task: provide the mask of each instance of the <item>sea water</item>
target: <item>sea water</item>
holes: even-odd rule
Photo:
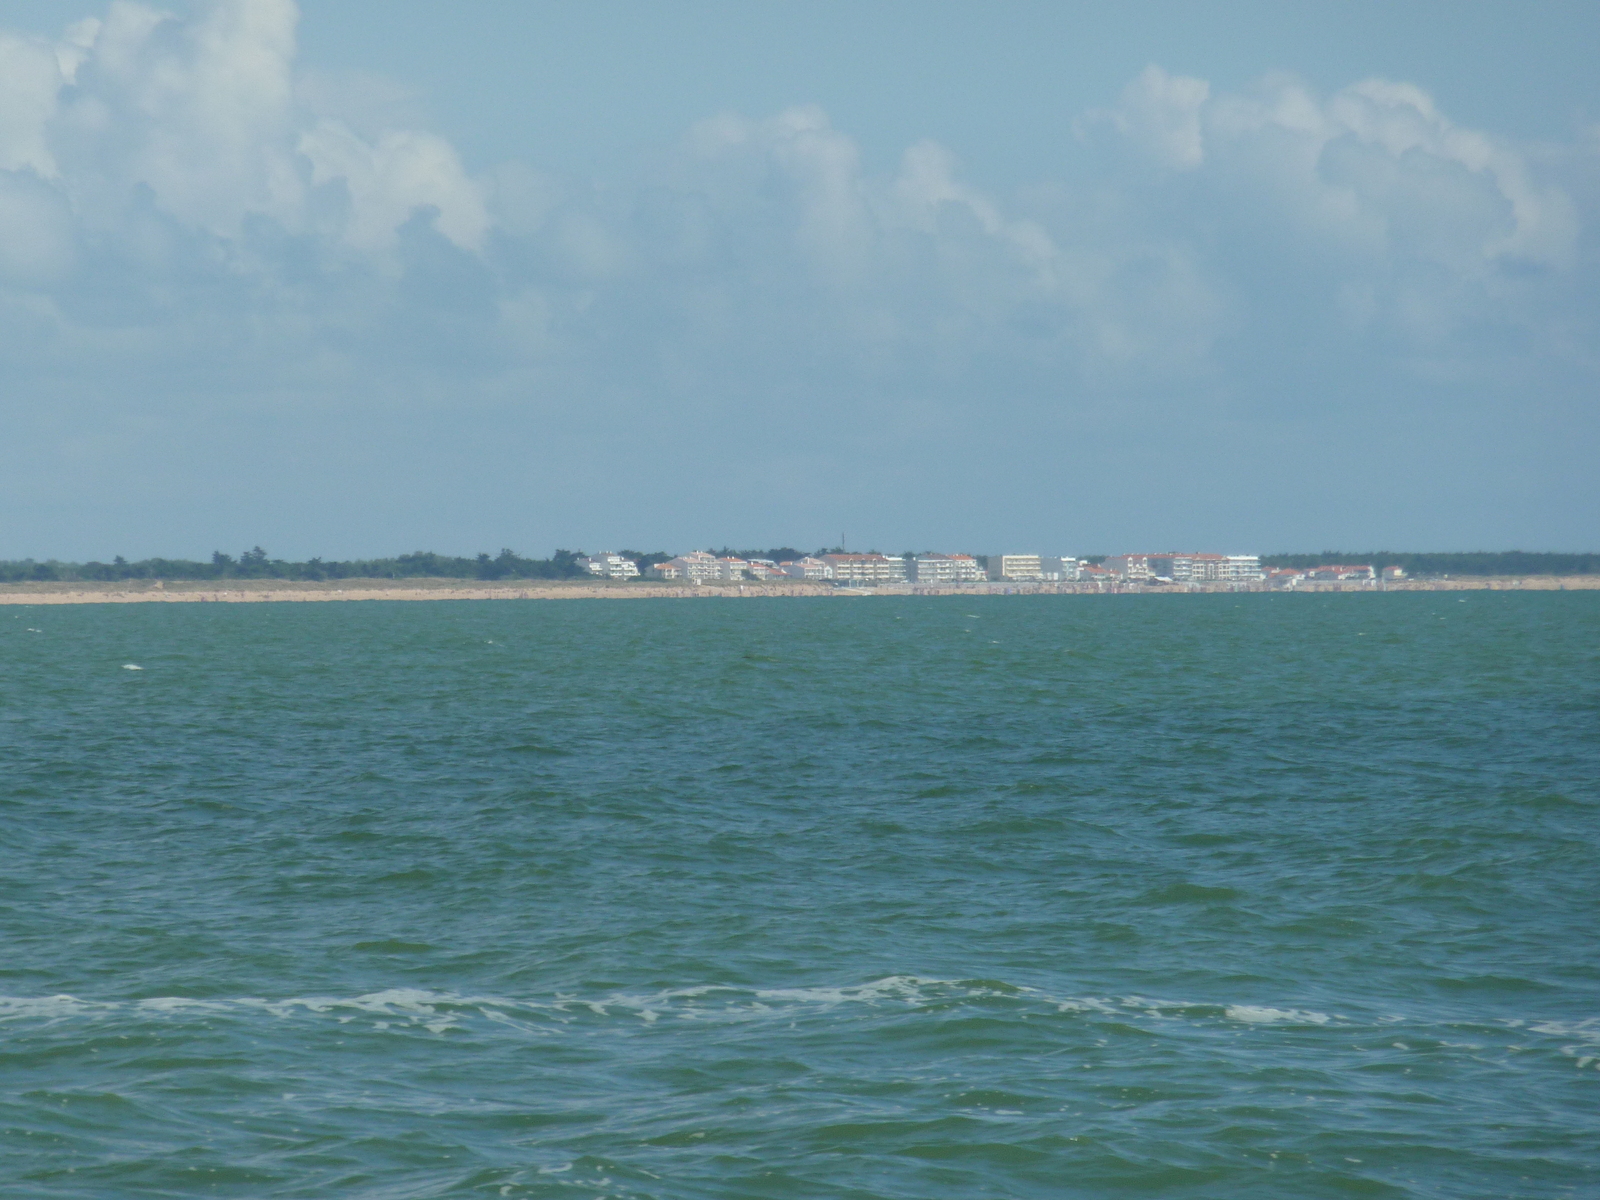
[[[7,1197],[963,1197],[1595,1197],[1600,1186],[1600,594],[1475,593],[70,606],[0,609],[0,1195]]]

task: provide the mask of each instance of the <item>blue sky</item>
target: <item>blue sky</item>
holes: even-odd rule
[[[1600,9],[1591,4],[1376,4],[476,3],[250,0],[153,6],[12,0],[0,36],[0,557],[198,556],[260,543],[277,555],[341,557],[406,551],[816,544],[959,550],[1595,549],[1600,505],[1600,71]]]

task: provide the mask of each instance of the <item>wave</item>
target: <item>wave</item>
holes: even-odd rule
[[[280,998],[163,996],[121,1000],[93,1000],[66,994],[33,997],[0,995],[0,1022],[88,1020],[133,1016],[152,1018],[262,1013],[279,1019],[329,1017],[345,1022],[363,1017],[414,1022],[441,1032],[471,1017],[536,1019],[556,1024],[596,1017],[624,1016],[650,1024],[665,1018],[746,1020],[848,1009],[903,1011],[978,1008],[1021,1015],[1094,1015],[1241,1024],[1247,1026],[1370,1027],[1417,1021],[1406,1015],[1346,1016],[1296,1006],[1159,999],[1142,996],[1053,996],[1041,989],[985,979],[939,979],[899,973],[855,984],[765,988],[712,983],[646,992],[613,992],[585,995],[563,992],[536,998],[467,994],[418,988],[391,988],[349,996],[315,995]],[[1501,1027],[1600,1047],[1600,1018],[1565,1021],[1506,1018],[1496,1022]],[[1482,1024],[1477,1019],[1458,1022],[1433,1018],[1432,1024]]]
[[[846,1022],[869,1037],[929,1039],[971,1049],[1007,1028],[1033,1053],[1125,1036],[1203,1038],[1228,1028],[1249,1039],[1290,1037],[1307,1054],[1378,1056],[1513,1057],[1520,1063],[1530,1051],[1579,1070],[1600,1069],[1600,1017],[1567,1020],[1328,1012],[1285,1004],[1195,1002],[1130,995],[1059,996],[1002,981],[891,975],[855,984],[765,988],[713,983],[652,991],[512,997],[401,987],[346,996],[310,995],[280,998],[163,996],[121,1000],[95,1000],[69,995],[0,997],[0,1028],[15,1045],[39,1037],[149,1033],[152,1025],[183,1024],[185,1035],[231,1023],[329,1021],[343,1027],[342,1036],[542,1040],[567,1037],[650,1037],[724,1028],[731,1037],[743,1026],[765,1042],[781,1030],[822,1031],[831,1023]]]

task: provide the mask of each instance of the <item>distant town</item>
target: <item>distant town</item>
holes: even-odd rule
[[[1600,587],[1600,554],[1520,551],[1319,553],[1262,555],[1176,552],[1085,555],[849,552],[838,545],[807,552],[793,547],[700,549],[680,554],[622,549],[597,554],[559,548],[548,558],[526,557],[506,548],[495,555],[456,556],[421,550],[385,558],[285,560],[257,546],[235,556],[216,550],[208,560],[153,558],[131,561],[0,560],[0,599],[63,593],[179,597],[235,588],[249,593],[288,584],[307,597],[323,589],[342,596],[373,587],[390,596],[404,586],[438,596],[453,589],[546,587],[561,595],[700,595],[1111,593],[1416,590],[1463,587],[1588,589]]]
[[[1124,554],[1094,559],[1031,553],[982,556],[934,553],[893,556],[879,553],[825,553],[780,560],[698,551],[641,564],[640,556],[608,552],[579,558],[579,564],[591,576],[621,581],[644,578],[662,582],[679,581],[694,585],[807,581],[846,587],[1075,584],[1100,585],[1106,588],[1235,588],[1240,590],[1287,589],[1322,584],[1377,586],[1406,579],[1406,571],[1398,565],[1324,564],[1308,567],[1263,567],[1260,556],[1201,553]]]

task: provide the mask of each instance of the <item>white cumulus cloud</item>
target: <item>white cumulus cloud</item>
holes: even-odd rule
[[[30,172],[54,185],[84,222],[114,226],[136,193],[147,193],[156,209],[184,226],[218,237],[234,237],[251,218],[269,218],[291,232],[330,232],[354,249],[382,250],[419,207],[435,210],[437,230],[460,247],[480,249],[489,222],[480,191],[448,144],[430,134],[397,128],[365,140],[297,103],[294,61],[298,10],[292,0],[219,0],[190,21],[129,0],[115,0],[103,16],[74,24],[54,45],[10,35],[0,36],[0,169]],[[330,185],[345,189],[335,229],[327,230],[329,205],[315,203],[314,191]]]

